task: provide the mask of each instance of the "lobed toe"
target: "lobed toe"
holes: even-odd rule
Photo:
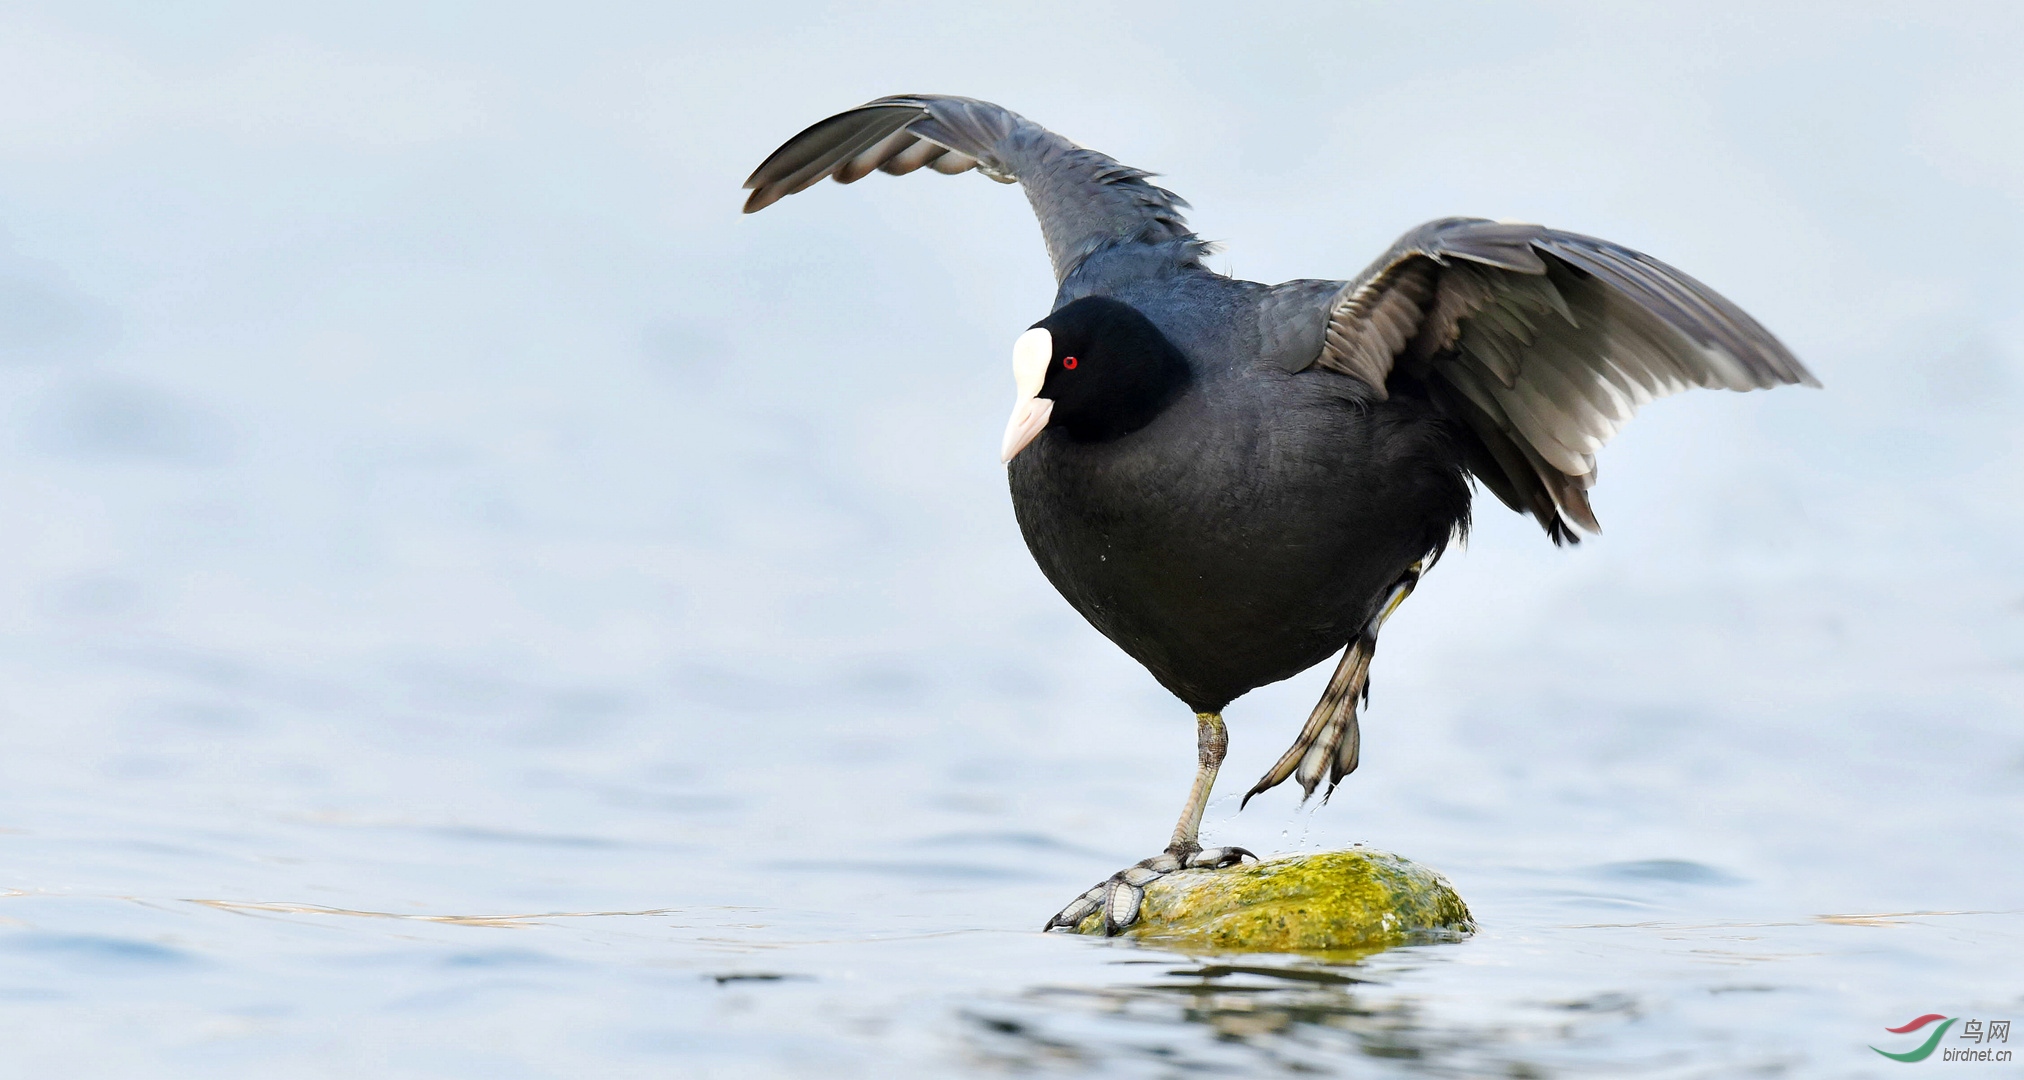
[[[1130,926],[1138,920],[1143,898],[1143,888],[1120,881],[1114,883],[1103,903],[1104,936],[1114,936]]]

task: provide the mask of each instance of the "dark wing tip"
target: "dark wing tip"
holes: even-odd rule
[[[859,155],[878,146],[912,122],[928,115],[922,101],[912,95],[897,95],[878,99],[816,122],[786,141],[763,161],[741,185],[752,192],[744,204],[743,213],[753,213],[836,172]]]
[[[876,171],[898,176],[923,168],[947,175],[974,170],[999,183],[1024,183],[1059,282],[1097,250],[1119,244],[1172,245],[1172,256],[1184,265],[1199,265],[1205,246],[1186,226],[1179,197],[1147,181],[1149,174],[1082,147],[1001,106],[986,101],[950,95],[895,95],[875,100],[814,124],[783,144],[747,178],[744,213],[754,213],[827,177],[847,184]]]

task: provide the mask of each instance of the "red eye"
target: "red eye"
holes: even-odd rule
[[[1078,365],[1078,359],[1072,355],[1063,359],[1062,364],[1063,368],[1069,370],[1075,369]]]

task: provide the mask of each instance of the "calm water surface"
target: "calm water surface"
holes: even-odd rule
[[[1669,592],[1647,597],[1589,595],[1597,624],[1564,640],[1442,658],[1518,689],[1446,691],[1408,671],[1379,683],[1366,767],[1325,809],[1300,811],[1278,793],[1239,816],[1226,793],[1210,813],[1212,837],[1295,851],[1359,840],[1406,852],[1451,877],[1483,924],[1474,939],[1330,965],[1294,957],[1197,956],[1034,932],[1051,908],[1157,839],[1189,764],[1187,716],[1118,669],[1109,701],[1041,649],[1019,661],[933,653],[818,665],[769,705],[711,703],[737,672],[679,673],[661,685],[552,683],[503,663],[458,668],[399,662],[353,671],[272,649],[238,656],[139,644],[14,642],[8,709],[19,746],[7,755],[0,982],[8,1061],[76,1075],[527,1076],[597,1075],[964,1075],[994,1070],[1163,1076],[1207,1071],[1546,1076],[1892,1075],[1865,1043],[1901,1050],[1912,1041],[1880,1030],[1925,1012],[2003,1019],[2024,1011],[2015,975],[2024,944],[2015,888],[2020,767],[2010,667],[1930,671],[1907,693],[1899,673],[1828,658],[1792,692],[1785,676],[1695,693],[1699,669],[1644,661],[1659,646],[1695,640],[1747,672],[1752,650],[1791,648],[1786,625],[1733,644],[1693,614],[1751,610],[1762,598]],[[1234,709],[1236,776],[1264,766],[1297,720],[1301,685]],[[2017,647],[2016,611],[1997,611],[1983,628]],[[1807,616],[1830,621],[1847,601],[1830,590]],[[1661,610],[1608,632],[1613,608]],[[1436,588],[1427,610],[1464,604]]]

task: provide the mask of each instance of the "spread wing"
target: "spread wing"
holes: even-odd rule
[[[1328,305],[1319,354],[1306,353],[1297,366],[1317,365],[1364,379],[1383,396],[1409,382],[1423,388],[1436,406],[1460,422],[1471,471],[1509,507],[1533,514],[1557,541],[1577,539],[1567,522],[1599,532],[1586,492],[1596,478],[1595,454],[1645,402],[1695,386],[1748,390],[1795,383],[1820,384],[1769,332],[1733,304],[1689,276],[1639,252],[1596,239],[1539,226],[1446,218],[1411,231],[1358,278],[1339,287]]]
[[[1149,174],[1082,147],[1000,106],[968,98],[926,95],[898,95],[879,99],[821,121],[798,134],[769,156],[743,185],[752,192],[743,210],[751,214],[828,176],[848,184],[877,171],[900,175],[925,167],[950,175],[973,169],[1001,183],[1021,183],[1038,218],[1058,282],[1092,253],[1114,244],[1182,241],[1194,245],[1187,258],[1193,262],[1201,246],[1182,217],[1185,201],[1148,181]]]

